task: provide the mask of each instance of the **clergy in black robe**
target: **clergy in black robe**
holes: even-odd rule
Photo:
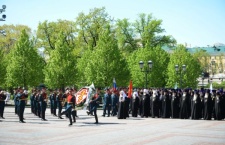
[[[189,94],[185,91],[180,99],[180,115],[179,113],[180,119],[189,119],[190,115],[190,107],[189,98],[190,100]]]
[[[159,99],[158,94],[156,90],[153,90],[152,96],[151,99],[151,106],[150,104],[151,108],[151,112],[152,118],[159,117],[159,104],[158,106]]]
[[[179,99],[176,92],[175,91],[172,93],[171,100],[171,118],[179,118],[179,109],[180,111],[179,103]]]
[[[164,118],[170,118],[171,105],[169,95],[167,91],[165,91],[164,93],[163,91],[162,100],[162,112],[161,117]]]
[[[220,98],[222,98],[220,93],[218,91],[216,94],[214,105],[215,112],[214,116],[215,118],[213,119],[218,120],[222,120],[222,107],[223,103],[222,105],[222,99]]]
[[[119,101],[119,105],[117,118],[120,119],[126,119],[127,115],[126,117],[126,110],[127,112],[125,100],[126,99],[126,95],[122,89],[120,92]]]
[[[138,113],[139,103],[139,99],[138,94],[135,90],[132,95],[132,117],[137,117]]]
[[[142,98],[142,112],[141,117],[146,117],[146,118],[150,116],[150,111],[149,113],[150,107],[150,97],[147,89],[144,89],[143,95]]]
[[[211,120],[212,116],[212,112],[213,106],[212,98],[210,93],[210,89],[209,91],[208,89],[204,96],[204,120]]]
[[[191,107],[192,105],[191,112],[191,119],[200,119],[201,117],[201,100],[199,95],[198,92],[195,92],[191,103],[192,103]]]

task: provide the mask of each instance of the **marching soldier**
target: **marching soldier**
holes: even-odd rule
[[[47,98],[46,89],[44,88],[42,88],[41,94],[39,96],[39,101],[41,109],[41,116],[42,120],[41,118],[42,121],[47,121],[45,118],[45,113],[47,106]]]
[[[71,119],[73,105],[74,101],[75,101],[73,95],[72,96],[72,92],[73,91],[69,90],[67,92],[67,103],[66,110],[61,113],[61,115],[66,114],[69,119],[70,123],[69,125],[70,127],[73,123],[72,122],[72,117]]]
[[[6,119],[3,117],[5,105],[6,94],[5,96],[4,91],[1,91],[0,94],[0,116],[2,119]]]
[[[87,111],[87,113],[88,115],[92,113],[93,111],[95,118],[95,122],[96,120],[95,124],[98,124],[97,109],[98,106],[100,101],[100,90],[97,90],[97,93],[93,96],[95,97],[92,97],[91,101],[88,103],[90,103],[92,107],[90,111]]]

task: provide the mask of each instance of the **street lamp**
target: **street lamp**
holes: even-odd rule
[[[182,88],[182,81],[183,73],[181,73],[186,71],[186,65],[182,65],[182,69],[179,68],[179,65],[175,65],[175,68],[177,75],[179,72],[180,76],[180,88]]]
[[[142,61],[139,62],[139,66],[141,70],[141,72],[144,72],[145,74],[145,88],[147,88],[147,74],[151,71],[153,64],[153,63],[150,59],[148,62],[148,67],[144,67],[144,62]]]
[[[0,14],[4,12],[5,12],[6,6],[7,5],[2,5],[2,9],[0,9]],[[0,18],[0,21],[5,21],[6,17],[5,13],[4,15],[3,13],[2,18]]]

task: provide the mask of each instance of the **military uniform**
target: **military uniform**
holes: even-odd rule
[[[103,114],[104,118],[106,114],[106,109],[107,111],[108,118],[110,116],[111,104],[111,94],[109,94],[109,89],[107,89],[105,95],[104,93],[103,102]]]
[[[19,105],[18,103],[19,108],[18,113],[19,111],[19,119],[20,123],[26,123],[22,120],[24,120],[24,116],[23,118],[26,103],[28,95],[24,93],[21,91],[17,94],[17,98],[19,101]]]
[[[5,119],[3,116],[4,113],[5,103],[6,96],[3,91],[1,91],[0,96],[0,117],[3,119]]]
[[[95,94],[91,101],[88,103],[90,103],[92,107],[90,111],[86,112],[88,113],[88,115],[92,113],[93,112],[95,117],[95,121],[97,121],[94,123],[98,124],[97,109],[98,106],[100,101],[100,96],[98,92],[97,94]]]
[[[64,111],[60,114],[62,115],[66,114],[69,119],[70,123],[69,125],[70,127],[73,123],[72,122],[71,114],[72,115],[73,102],[74,100],[73,99],[73,95],[72,97],[71,93],[70,91],[67,97],[67,105],[65,111]]]
[[[41,109],[41,117],[43,121],[47,121],[45,118],[45,113],[47,106],[47,94],[44,92],[46,91],[42,92],[39,96],[39,101]]]
[[[56,99],[58,110],[58,117],[59,119],[63,119],[61,116],[62,109],[63,105],[63,95],[60,91],[58,95],[57,93]]]

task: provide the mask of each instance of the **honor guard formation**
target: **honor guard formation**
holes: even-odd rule
[[[88,102],[88,108],[87,115],[95,116],[95,123],[98,124],[97,109],[102,102],[103,108],[103,112],[102,116],[105,117],[115,116],[119,119],[125,119],[130,116],[135,117],[142,117],[163,118],[192,119],[197,120],[201,119],[208,120],[225,120],[225,93],[222,89],[216,90],[202,89],[198,90],[186,89],[183,90],[179,89],[134,89],[130,96],[127,88],[115,89],[110,89],[106,88],[102,94],[99,88],[95,92],[90,98]],[[31,109],[31,113],[32,113],[43,121],[48,121],[45,117],[45,112],[49,102],[50,106],[50,113],[59,119],[63,119],[62,115],[65,115],[69,122],[69,126],[76,122],[77,110],[75,110],[76,102],[76,89],[66,89],[64,92],[60,89],[54,90],[50,90],[48,95],[45,87],[40,89],[33,89],[29,97]],[[20,123],[25,123],[24,118],[24,112],[28,99],[28,91],[22,88],[14,89],[13,97],[15,106],[15,115],[17,115]],[[4,120],[4,111],[7,94],[5,91],[0,91],[0,118]]]

